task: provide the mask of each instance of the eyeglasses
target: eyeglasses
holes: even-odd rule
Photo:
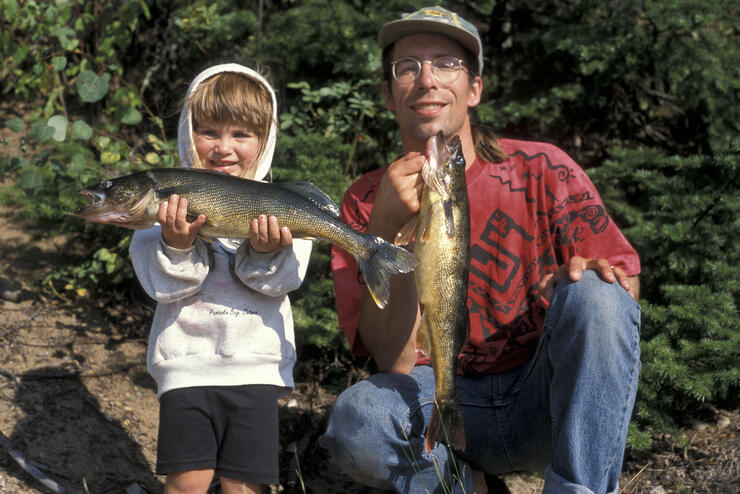
[[[454,82],[459,76],[462,70],[466,70],[462,60],[451,56],[445,56],[430,60],[419,60],[413,57],[403,57],[391,62],[391,66],[393,78],[400,84],[410,84],[417,80],[421,72],[422,64],[426,63],[430,63],[432,67],[432,74],[439,83],[448,84]]]

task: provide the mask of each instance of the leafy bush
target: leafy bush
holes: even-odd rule
[[[649,427],[661,431],[671,430],[707,402],[737,406],[737,397],[740,386],[740,319],[738,312],[740,289],[736,269],[740,262],[740,247],[737,242],[740,213],[739,177],[740,154],[736,152],[712,156],[671,157],[649,149],[614,149],[610,160],[590,172],[609,209],[630,226],[623,229],[640,253],[643,266],[641,281],[643,320],[641,349],[643,366],[636,409],[636,423],[631,438],[637,446],[638,431],[647,432]]]

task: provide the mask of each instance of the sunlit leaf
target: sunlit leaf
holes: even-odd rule
[[[148,164],[155,165],[159,163],[160,163],[160,158],[158,154],[154,152],[150,152],[145,155],[145,160]]]
[[[48,119],[47,124],[49,127],[53,128],[53,133],[52,137],[57,141],[62,142],[65,140],[66,136],[68,122],[67,118],[62,115],[54,115]]]

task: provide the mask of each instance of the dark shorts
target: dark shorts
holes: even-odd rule
[[[180,388],[166,392],[160,398],[160,410],[156,473],[161,474],[191,470],[214,469],[215,476],[267,485],[279,483],[278,451],[279,445],[278,388],[270,385],[245,385],[241,386]]]

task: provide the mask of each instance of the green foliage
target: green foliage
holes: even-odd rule
[[[627,227],[622,229],[640,253],[643,266],[641,277],[643,320],[641,349],[643,362],[636,413],[635,431],[646,432],[648,426],[664,431],[674,429],[681,419],[707,402],[736,406],[740,380],[740,319],[738,312],[740,289],[736,270],[740,262],[740,247],[737,242],[740,211],[738,152],[713,156],[670,157],[650,149],[614,149],[610,160],[590,173],[608,208]],[[646,444],[633,433],[631,437],[635,448]]]
[[[740,113],[736,100],[739,88],[740,46],[738,42],[738,6],[732,2],[704,2],[693,0],[625,0],[614,2],[591,0],[557,0],[545,3],[535,0],[495,2],[490,15],[479,18],[483,39],[488,48],[484,77],[490,99],[479,107],[479,118],[505,134],[554,139],[590,166],[604,158],[607,147],[644,145],[674,153],[727,151],[738,136]]]
[[[642,259],[643,367],[635,421],[629,431],[632,446],[648,448],[652,431],[671,428],[707,401],[737,406],[738,374],[738,246],[737,151],[740,146],[738,7],[731,2],[700,2],[696,0],[551,0],[464,1],[441,2],[477,24],[484,44],[484,99],[475,116],[506,136],[555,141],[589,169],[611,215],[638,250]],[[377,30],[385,22],[429,3],[420,1],[343,0],[288,2],[258,2],[196,1],[147,2],[139,0],[85,2],[81,0],[39,1],[0,0],[0,95],[18,111],[2,125],[20,140],[17,150],[0,154],[0,177],[13,177],[14,186],[0,188],[0,200],[24,206],[25,213],[55,230],[75,233],[84,252],[77,263],[47,276],[46,287],[83,295],[132,277],[125,247],[129,231],[82,222],[68,214],[82,202],[76,191],[94,181],[151,166],[176,166],[177,107],[192,77],[209,64],[232,60],[265,69],[278,93],[281,132],[273,165],[273,179],[313,181],[339,203],[346,188],[359,174],[386,164],[400,153],[396,125],[381,98],[381,54],[376,44]],[[317,244],[304,285],[292,295],[298,344],[331,355],[347,351],[336,322],[327,244]]]
[[[87,297],[92,292],[120,284],[133,276],[133,269],[128,259],[127,251],[132,235],[126,235],[111,249],[101,248],[94,252],[90,258],[83,260],[81,264],[69,266],[49,273],[42,282],[42,287],[56,293],[63,291],[70,292],[80,297]]]

